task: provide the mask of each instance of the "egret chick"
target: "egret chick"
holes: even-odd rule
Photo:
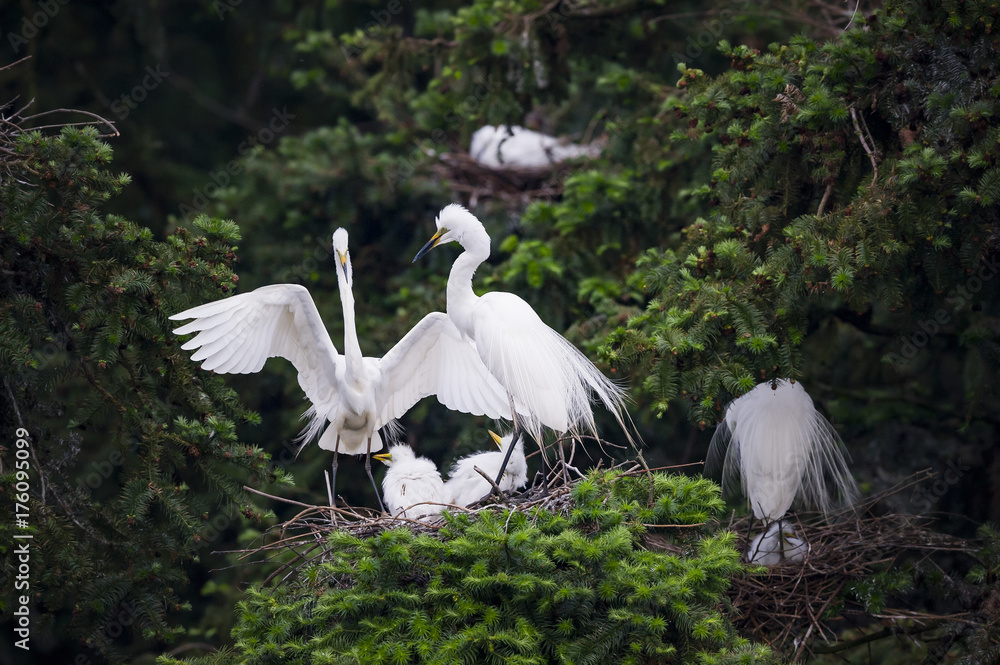
[[[508,492],[522,488],[527,482],[527,466],[522,436],[514,445],[512,433],[502,438],[491,430],[489,434],[500,450],[473,454],[462,458],[456,462],[452,468],[449,479],[445,484],[451,498],[451,502],[459,506],[467,506],[487,496],[492,488],[488,481],[475,471],[476,466],[491,478],[499,477],[497,484],[501,491]],[[506,468],[501,472],[504,460],[512,444],[513,450]]]
[[[372,476],[369,453],[383,448],[379,430],[388,427],[419,400],[432,394],[449,409],[496,418],[511,418],[508,396],[444,313],[429,313],[381,358],[362,356],[356,328],[352,270],[346,230],[339,228],[332,236],[344,322],[344,355],[338,354],[307,288],[293,284],[275,284],[189,309],[168,318],[193,321],[174,330],[175,334],[199,333],[180,347],[185,350],[197,349],[191,360],[204,361],[201,369],[238,374],[259,372],[269,357],[281,356],[294,364],[299,384],[311,405],[304,415],[309,421],[299,438],[306,443],[321,433],[319,447],[333,452],[331,495],[335,498],[338,454],[365,455],[365,469],[378,497],[378,489]]]
[[[390,446],[389,452],[373,456],[389,467],[382,484],[386,505],[391,515],[416,519],[428,515],[437,515],[450,501],[450,497],[435,463],[424,457],[417,457],[410,446],[403,444]]]
[[[447,285],[447,313],[464,339],[472,344],[486,367],[508,394],[515,414],[515,438],[520,428],[525,428],[541,446],[543,425],[559,433],[597,435],[591,403],[593,395],[614,414],[631,442],[631,437],[624,421],[624,392],[597,369],[590,360],[558,333],[544,323],[528,303],[516,295],[505,292],[491,292],[479,297],[472,289],[472,279],[476,268],[490,256],[490,237],[480,221],[461,205],[452,204],[445,207],[435,220],[437,231],[416,255],[414,261],[442,243],[457,242],[465,249],[453,263]]]
[[[755,517],[769,524],[783,517],[794,502],[805,509],[827,513],[836,505],[853,503],[858,494],[857,486],[847,467],[847,453],[837,432],[816,409],[812,400],[798,381],[783,379],[760,384],[728,405],[723,422],[718,426],[711,443],[707,468],[723,467],[722,486],[727,495],[738,494],[738,487],[749,502]]]
[[[785,527],[782,520],[776,520],[769,525],[765,531],[754,538],[747,549],[746,556],[748,563],[769,566],[776,565],[784,561],[803,561],[810,548],[806,542],[796,536],[790,527]]]
[[[492,169],[517,168],[546,168],[568,159],[584,156],[593,158],[600,154],[602,147],[599,143],[579,145],[518,126],[487,126],[480,127],[472,136],[470,146],[470,156],[479,163]]]

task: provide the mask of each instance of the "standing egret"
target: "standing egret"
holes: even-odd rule
[[[708,472],[722,465],[722,488],[728,495],[736,495],[740,489],[748,500],[755,517],[768,525],[780,521],[794,502],[803,508],[817,510],[825,514],[837,505],[853,503],[858,494],[858,488],[847,466],[847,453],[837,432],[816,409],[812,400],[799,382],[783,379],[760,384],[728,405],[723,421],[719,424],[711,442],[707,465]],[[780,527],[771,536],[770,540],[776,543]],[[771,550],[777,549],[777,544],[766,546]]]
[[[593,143],[586,145],[577,145],[561,139],[518,126],[492,126],[488,125],[480,128],[472,134],[469,152],[473,159],[483,165],[493,169],[518,168],[546,168],[568,159],[584,156],[593,158],[600,154],[602,147],[600,143]]]
[[[496,433],[489,431],[490,435],[500,450],[469,455],[457,461],[452,468],[449,478],[445,485],[450,494],[452,502],[459,506],[467,506],[487,496],[491,490],[491,484],[474,469],[477,467],[491,477],[497,476],[501,479],[496,482],[501,491],[508,492],[523,487],[527,482],[527,463],[524,452],[523,437],[518,438],[515,445],[512,433],[501,439]],[[502,469],[506,453],[513,446],[513,452],[505,469]]]
[[[450,496],[435,464],[425,457],[417,457],[409,445],[398,444],[390,447],[388,452],[373,456],[389,467],[382,483],[385,500],[391,515],[415,518],[439,513],[450,501]]]
[[[631,437],[624,421],[624,391],[601,373],[579,350],[543,322],[527,302],[512,293],[492,292],[479,297],[473,292],[472,279],[476,268],[490,256],[490,237],[480,221],[461,205],[452,204],[445,207],[435,220],[437,231],[415,256],[414,262],[439,244],[456,241],[465,249],[454,261],[447,284],[447,313],[464,339],[472,343],[486,367],[508,393],[515,416],[515,432],[524,427],[541,445],[543,425],[559,433],[568,432],[577,436],[583,432],[597,436],[591,402],[593,394],[613,413],[631,441]]]
[[[283,356],[294,364],[300,386],[311,404],[305,415],[310,419],[300,438],[309,441],[330,423],[319,439],[319,447],[333,451],[331,494],[334,498],[338,453],[366,454],[365,469],[379,498],[370,466],[369,453],[383,448],[378,429],[389,426],[419,400],[432,394],[449,409],[495,418],[511,419],[508,396],[444,313],[429,313],[382,358],[362,357],[355,324],[353,282],[347,231],[341,228],[334,233],[333,243],[337,258],[336,267],[343,312],[345,355],[338,354],[307,289],[295,284],[272,285],[196,307],[171,316],[171,320],[196,319],[173,331],[177,334],[199,333],[181,347],[185,350],[198,349],[191,360],[203,360],[202,369],[225,373],[253,373],[261,370],[267,357]]]

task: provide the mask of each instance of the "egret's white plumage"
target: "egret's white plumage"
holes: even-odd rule
[[[597,143],[578,145],[541,133],[518,126],[487,126],[480,127],[472,136],[470,146],[470,155],[478,162],[492,169],[513,168],[545,168],[566,160],[581,156],[596,157],[600,154],[602,146]]]
[[[784,561],[803,561],[810,548],[806,542],[795,535],[791,528],[784,525],[782,520],[776,520],[770,524],[764,532],[757,535],[751,542],[747,550],[746,556],[748,563],[771,566],[776,565]]]
[[[311,405],[306,413],[310,421],[302,435],[307,442],[330,423],[318,441],[321,448],[355,455],[383,448],[378,429],[389,426],[421,398],[432,395],[450,409],[497,418],[511,418],[507,395],[445,313],[429,313],[382,358],[362,356],[355,325],[353,279],[346,229],[338,229],[334,235],[337,274],[345,327],[345,353],[340,355],[332,342],[308,290],[297,284],[276,284],[199,306],[171,316],[171,320],[195,319],[173,331],[177,334],[199,333],[181,347],[185,350],[197,349],[191,359],[203,362],[202,369],[225,373],[251,373],[260,371],[268,357],[281,356],[294,363],[299,383]]]
[[[522,488],[527,482],[527,463],[524,451],[523,437],[519,437],[515,445],[511,434],[501,438],[492,431],[489,433],[501,450],[469,455],[458,460],[454,465],[445,486],[449,493],[452,503],[459,506],[467,506],[481,499],[489,494],[492,488],[486,479],[476,471],[476,466],[491,478],[496,478],[500,474],[508,448],[513,444],[514,448],[507,465],[500,477],[500,481],[496,483],[501,490],[507,492]]]
[[[424,457],[417,457],[411,448],[404,444],[390,446],[388,453],[374,456],[389,467],[382,484],[387,509],[392,515],[413,518],[437,514],[451,501],[436,465],[430,460]]]
[[[490,238],[481,222],[461,205],[453,204],[444,208],[436,219],[437,232],[415,257],[414,261],[437,245],[455,241],[465,249],[454,262],[447,285],[447,313],[463,337],[473,345],[486,367],[513,399],[519,422],[536,440],[541,441],[543,425],[557,432],[586,433],[597,436],[591,402],[594,395],[614,414],[631,440],[624,418],[624,392],[600,372],[579,350],[543,322],[527,302],[512,293],[490,292],[480,297],[473,292],[472,281],[475,270],[490,255]]]
[[[765,382],[729,404],[723,421],[717,428],[710,447],[708,469],[723,467],[722,485],[727,494],[734,495],[739,488],[747,498],[756,518],[770,524],[784,516],[794,502],[804,508],[827,513],[836,505],[853,502],[859,492],[847,466],[847,453],[837,432],[816,409],[811,399],[799,382],[781,379],[774,383]]]

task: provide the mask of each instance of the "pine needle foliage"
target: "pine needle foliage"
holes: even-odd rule
[[[336,664],[483,663],[535,665],[554,663],[598,664],[775,662],[769,649],[740,638],[720,610],[730,577],[744,573],[730,532],[710,534],[705,522],[719,515],[723,507],[717,486],[701,478],[661,474],[639,477],[604,471],[593,472],[574,487],[570,509],[561,514],[537,506],[523,510],[482,510],[474,514],[449,515],[437,535],[416,535],[408,528],[394,528],[365,539],[337,531],[329,538],[329,559],[302,574],[294,584],[252,589],[239,607],[234,650],[191,662],[161,658],[161,665],[187,663],[319,663]],[[652,531],[667,534],[674,546],[669,552],[645,549],[642,538]]]
[[[679,247],[650,249],[637,264],[649,301],[646,311],[618,330],[602,350],[606,360],[642,367],[660,414],[679,396],[689,404],[695,421],[704,427],[720,418],[724,403],[764,379],[800,376],[800,349],[817,309],[880,316],[897,331],[927,330],[923,343],[946,323],[981,332],[958,341],[967,355],[990,368],[969,378],[970,408],[992,388],[997,367],[996,329],[984,324],[996,307],[984,293],[977,308],[969,294],[984,288],[995,294],[1000,250],[1000,177],[996,162],[1000,136],[1000,95],[996,6],[988,3],[898,1],[826,45],[801,36],[763,52],[722,42],[719,49],[731,58],[732,69],[716,78],[679,64],[684,95],[667,103],[677,119],[688,123],[669,137],[672,142],[696,141],[713,146],[715,171],[703,188],[692,188],[708,200],[713,212],[686,227]],[[912,357],[904,344],[900,353],[886,353],[881,361],[897,367]]]
[[[7,176],[0,183],[0,254],[4,276],[0,284],[0,361],[3,432],[26,431],[31,450],[29,480],[32,624],[37,639],[57,624],[110,659],[125,659],[124,644],[168,640],[183,631],[176,614],[187,607],[180,594],[187,582],[184,566],[202,550],[207,520],[221,512],[235,525],[242,516],[258,520],[264,515],[242,488],[244,483],[289,482],[286,472],[271,465],[268,453],[239,443],[234,423],[257,419],[220,380],[200,371],[180,349],[167,316],[190,306],[230,294],[239,279],[232,269],[239,233],[234,223],[202,217],[194,221],[195,233],[180,228],[164,241],[155,241],[150,231],[117,216],[101,214],[101,206],[130,182],[128,176],[109,173],[112,152],[92,128],[69,128],[52,137],[36,131],[17,134],[3,147]],[[0,468],[0,497],[6,514],[13,514],[13,464],[7,462],[10,447]],[[8,590],[17,557],[3,556],[0,568]],[[4,519],[0,541],[8,544],[15,526]]]

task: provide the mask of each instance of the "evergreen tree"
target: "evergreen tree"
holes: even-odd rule
[[[291,481],[284,470],[272,465],[265,451],[239,443],[234,424],[257,421],[221,380],[199,370],[180,349],[166,317],[193,304],[227,295],[239,281],[232,269],[239,232],[233,223],[201,217],[194,222],[197,234],[181,228],[161,243],[146,229],[100,210],[130,179],[108,171],[113,152],[92,127],[63,129],[57,137],[33,132],[7,132],[2,146],[0,196],[0,250],[4,275],[0,283],[0,363],[4,409],[0,413],[5,440],[0,499],[5,515],[13,515],[15,500],[27,508],[27,532],[6,519],[0,526],[5,607],[12,608],[17,558],[11,554],[13,532],[31,533],[30,552],[31,646],[36,648],[68,618],[71,633],[110,657],[122,656],[123,634],[142,640],[168,640],[183,630],[177,613],[188,607],[184,564],[204,550],[206,532],[248,518],[259,521],[263,516],[241,485]],[[15,432],[28,443],[30,454],[26,481],[13,466]]]
[[[699,425],[708,426],[720,417],[724,403],[765,379],[803,376],[801,348],[809,334],[839,318],[856,326],[880,352],[882,362],[906,379],[917,378],[928,360],[912,360],[924,348],[960,354],[965,368],[965,419],[976,418],[994,392],[1000,353],[995,325],[1000,219],[1000,169],[995,165],[1000,133],[994,7],[980,3],[891,2],[867,22],[824,46],[804,37],[762,51],[719,44],[732,61],[732,70],[716,78],[682,65],[678,85],[687,91],[669,107],[690,126],[674,131],[671,141],[695,140],[712,144],[715,166],[711,179],[695,190],[714,210],[684,229],[684,240],[677,249],[654,248],[642,257],[637,275],[650,299],[646,311],[613,336],[604,352],[609,360],[641,365],[660,412],[677,396],[687,400]],[[864,372],[868,383],[899,382],[875,365]]]
[[[567,510],[536,508],[451,516],[437,534],[416,535],[406,526],[363,539],[335,530],[328,536],[326,561],[301,572],[296,581],[273,588],[254,588],[240,605],[235,648],[188,663],[192,665],[290,663],[516,663],[521,665],[692,662],[720,664],[775,662],[770,650],[739,637],[720,609],[730,577],[742,573],[731,532],[708,535],[703,525],[724,510],[717,485],[703,479],[664,474],[628,476],[613,472],[595,472],[574,487]],[[672,543],[668,551],[649,546],[643,538],[658,531]],[[185,662],[163,658],[163,665]]]

